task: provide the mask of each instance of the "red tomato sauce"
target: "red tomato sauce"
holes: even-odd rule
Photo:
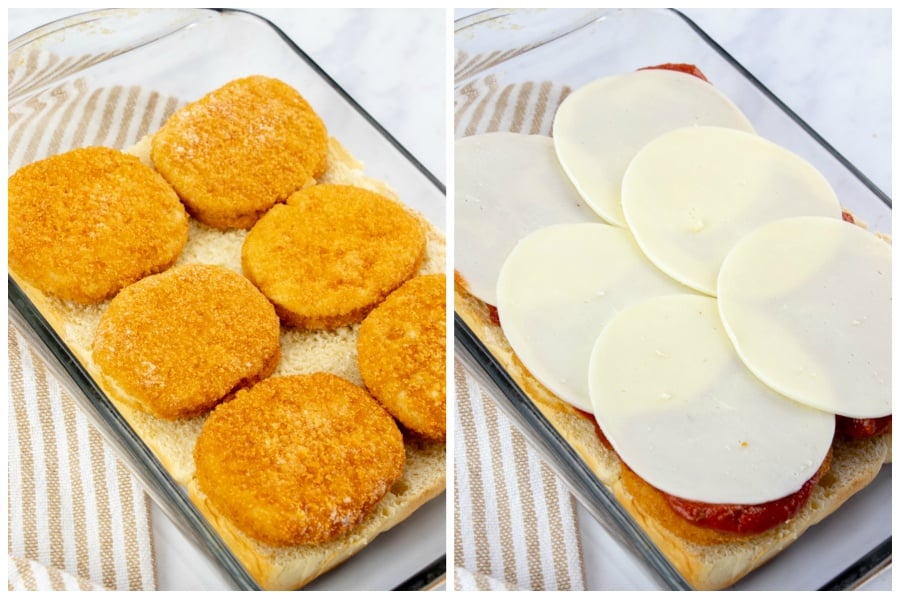
[[[707,528],[739,534],[759,534],[792,518],[808,500],[813,489],[821,475],[821,469],[802,486],[800,490],[783,498],[756,505],[728,504],[711,504],[684,499],[663,493],[669,504],[675,512],[693,524]]]
[[[840,416],[837,416],[836,421],[835,437],[846,439],[862,439],[872,437],[878,435],[892,432],[892,415],[883,417],[867,419],[858,419]]]
[[[498,308],[494,306],[486,303],[489,313],[489,317],[491,322],[497,326],[501,326],[500,321]]]
[[[695,76],[709,83],[709,80],[698,67],[692,64],[684,63],[665,63],[659,65],[643,67],[637,70],[649,70],[656,69],[671,70],[680,72]]]
[[[660,491],[675,513],[694,525],[719,531],[747,535],[761,533],[792,518],[808,500],[813,489],[828,467],[823,467],[796,492],[783,498],[756,505],[732,504],[713,504],[683,499]],[[592,414],[578,410],[582,415],[593,422],[596,433],[601,443],[606,447],[613,449]]]

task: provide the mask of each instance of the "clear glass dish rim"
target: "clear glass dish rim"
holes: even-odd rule
[[[464,363],[478,371],[492,388],[492,396],[504,398],[501,405],[505,413],[531,434],[526,436],[531,444],[550,462],[572,491],[596,517],[599,503],[600,515],[610,517],[616,534],[636,548],[658,577],[672,590],[691,590],[690,586],[614,498],[610,492],[533,403],[479,339],[458,313],[454,313],[454,333],[455,345]],[[678,9],[659,9],[679,18],[695,32],[699,38],[718,54],[851,173],[891,210],[893,200],[886,194],[745,68],[693,21]],[[886,538],[818,589],[829,591],[856,589],[877,574],[892,566],[892,534]],[[454,36],[478,24],[515,13],[524,9],[486,9],[454,20]],[[627,10],[637,11],[646,9],[636,8]]]
[[[145,489],[182,532],[199,544],[230,577],[241,590],[262,590],[209,523],[189,499],[186,493],[171,477],[153,453],[127,423],[89,374],[14,279],[8,273],[8,297],[9,319],[24,336],[75,398],[79,406],[143,485]],[[270,28],[296,57],[305,63],[384,139],[394,147],[440,194],[446,198],[446,186],[414,156],[281,29],[268,19],[251,11],[241,9],[212,8],[199,10],[213,12],[221,15],[242,14],[252,17]],[[125,8],[91,10],[59,19],[33,29],[11,40],[7,48],[20,45],[24,39],[48,27],[56,31],[73,28],[89,20],[110,15],[124,15],[129,19],[140,20],[140,11]],[[394,590],[421,590],[446,576],[446,553],[409,576]],[[164,9],[191,12],[198,9]]]

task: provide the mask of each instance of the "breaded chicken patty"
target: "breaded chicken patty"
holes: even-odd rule
[[[174,187],[192,215],[203,223],[219,229],[248,228],[271,207],[324,173],[327,161],[328,136],[325,125],[311,106],[294,88],[277,79],[257,75],[232,81],[194,102],[176,111],[152,139],[151,157],[157,169]]]
[[[126,285],[167,268],[174,263],[187,241],[188,217],[175,192],[159,174],[135,157],[111,148],[93,146],[74,150],[35,162],[19,169],[8,179],[8,258],[11,272],[42,291],[81,303],[95,303],[109,298]]]
[[[280,324],[271,304],[252,284],[239,274],[220,266],[192,264],[175,267],[126,287],[111,301],[97,328],[92,347],[94,360],[113,387],[121,391],[122,399],[160,418],[175,419],[204,413],[239,389],[272,374],[280,357]]]
[[[443,442],[446,436],[446,277],[440,274],[418,276],[407,281],[367,316],[360,327],[358,342],[358,357],[360,373],[367,388],[405,428],[428,439]]]
[[[360,321],[371,309],[416,272],[424,256],[426,244],[425,234],[418,220],[400,204],[378,194],[358,187],[339,185],[317,185],[294,193],[284,205],[276,206],[249,231],[242,248],[243,273],[274,303],[280,317],[287,325],[311,329],[331,329]]]
[[[401,433],[390,415],[363,389],[330,373],[273,377],[237,393],[233,400],[216,407],[205,423],[194,450],[197,483],[211,504],[248,535],[267,544],[282,546],[323,542],[339,535],[359,523],[402,475],[405,463],[405,450]]]

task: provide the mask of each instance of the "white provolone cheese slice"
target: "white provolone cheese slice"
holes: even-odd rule
[[[552,139],[546,136],[496,132],[462,138],[455,142],[455,268],[462,277],[469,293],[492,305],[496,305],[497,276],[505,258],[519,240],[539,228],[560,223],[597,222],[598,218],[580,197],[560,167],[554,151]]]
[[[828,218],[800,217],[767,224],[742,239],[725,259],[717,282],[721,315],[736,350],[751,371],[770,387],[800,402],[830,412],[854,418],[876,418],[891,414],[891,303],[891,245],[854,224]]]
[[[758,381],[741,363],[724,331],[714,298],[685,294],[654,298],[636,305],[616,316],[599,335],[590,360],[590,392],[598,425],[623,461],[649,484],[669,494],[689,500],[710,503],[757,504],[782,498],[799,490],[817,471],[830,449],[835,425],[835,416],[784,398]]]
[[[579,192],[593,209],[606,221],[621,226],[627,225],[621,207],[620,193],[622,177],[631,159],[646,144],[663,133],[678,128],[695,125],[711,125],[727,127],[753,132],[751,124],[732,101],[710,84],[694,76],[667,70],[652,69],[623,74],[600,79],[573,92],[561,104],[554,118],[553,133],[555,148],[561,164]]]
[[[498,310],[501,326],[513,350],[528,370],[542,383],[563,400],[584,411],[592,412],[587,383],[587,372],[590,353],[597,335],[616,313],[635,302],[662,294],[689,292],[685,288],[655,268],[642,254],[627,230],[609,225],[584,223],[553,226],[536,231],[519,242],[503,264],[497,286]]]
[[[690,127],[669,132],[652,141],[637,154],[628,167],[622,182],[622,205],[626,220],[639,245],[651,261],[672,277],[701,292],[715,296],[718,272],[726,255],[737,241],[760,225],[783,218],[799,216],[827,216],[839,219],[842,211],[837,198],[826,178],[805,160],[772,142],[753,134],[720,127]]]

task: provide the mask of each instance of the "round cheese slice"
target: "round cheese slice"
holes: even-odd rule
[[[837,197],[825,177],[805,160],[772,142],[753,134],[720,127],[689,127],[666,133],[645,146],[630,163],[622,182],[622,205],[627,222],[639,245],[651,261],[675,279],[703,293],[715,295],[718,272],[725,257],[736,242],[758,226],[778,219],[799,216],[827,216],[839,219],[842,212]]]
[[[834,415],[788,400],[759,382],[744,366],[732,348],[719,317],[715,298],[683,294],[654,298],[625,310],[609,323],[597,339],[590,360],[590,393],[597,423],[623,461],[646,482],[664,492],[685,499],[707,503],[752,505],[779,499],[798,491],[820,466],[831,446],[835,423]]]
[[[546,136],[499,132],[460,138],[455,143],[455,235],[456,242],[455,267],[464,280],[468,291],[479,299],[496,306],[497,275],[507,255],[521,238],[542,227],[560,223],[597,222],[597,216],[584,202],[568,180],[558,163],[551,138]]]
[[[718,279],[719,307],[728,333],[744,363],[763,382],[783,394],[805,404],[840,415],[855,418],[876,418],[891,414],[891,322],[891,246],[886,242],[852,223],[827,218],[805,217],[782,220],[763,226],[742,239],[726,257]]]
[[[633,72],[600,79],[573,92],[561,104],[554,118],[553,133],[555,148],[561,164],[579,192],[596,212],[609,223],[627,226],[621,207],[620,193],[622,177],[630,161],[644,145],[667,131],[691,125],[711,125],[729,127],[752,132],[752,125],[736,106],[712,85],[694,76],[674,71],[654,69]]]
[[[583,223],[552,226],[536,231],[519,242],[503,264],[497,286],[498,310],[501,326],[513,350],[524,365],[536,378],[561,399],[584,411],[592,412],[587,381],[589,357],[596,337],[614,314],[636,302],[662,294],[689,292],[685,288],[655,268],[643,255],[626,229],[598,223]]]

